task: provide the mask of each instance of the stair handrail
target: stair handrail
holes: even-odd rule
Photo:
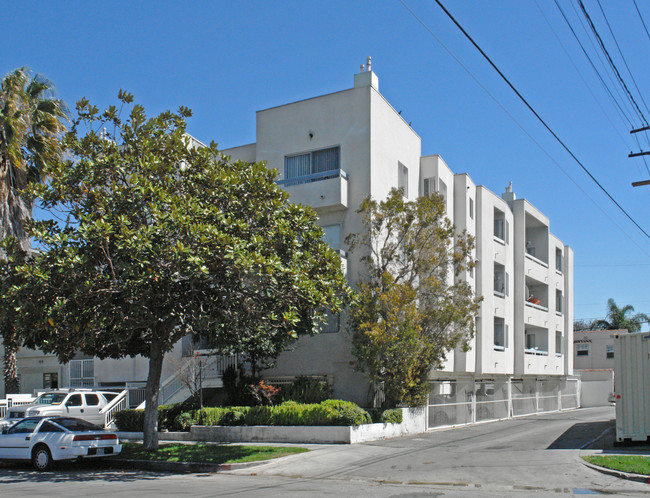
[[[113,427],[115,418],[114,419],[114,414],[119,411],[124,410],[129,408],[128,403],[128,395],[129,391],[126,389],[122,391],[112,400],[104,407],[100,410],[100,414],[104,414],[104,427],[108,428]]]

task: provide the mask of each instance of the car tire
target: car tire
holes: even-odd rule
[[[42,444],[35,447],[32,453],[32,463],[34,467],[37,471],[46,471],[51,469],[53,464],[52,456],[48,447]]]

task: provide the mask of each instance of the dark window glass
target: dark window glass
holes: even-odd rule
[[[65,432],[60,428],[48,421],[45,421],[41,426],[39,429],[38,433],[52,433]]]
[[[34,431],[40,420],[35,418],[33,419],[25,419],[17,423],[8,430],[8,434],[31,433]]]
[[[51,420],[61,426],[71,431],[102,431],[103,429],[96,425],[81,419],[71,418],[55,418]]]
[[[80,394],[72,394],[66,403],[65,406],[82,406],[82,398]]]
[[[89,406],[95,406],[99,405],[99,399],[98,395],[94,394],[85,394],[86,404]]]

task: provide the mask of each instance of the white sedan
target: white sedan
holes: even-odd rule
[[[54,461],[110,456],[120,454],[122,447],[115,432],[106,431],[84,420],[68,417],[30,417],[22,420],[10,427],[2,429],[0,436],[0,460],[17,461],[31,461],[36,469],[40,471],[51,469]]]

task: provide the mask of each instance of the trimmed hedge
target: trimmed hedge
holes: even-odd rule
[[[369,413],[354,403],[340,400],[327,400],[317,404],[300,404],[293,401],[288,401],[276,406],[241,406],[204,408],[200,410],[182,411],[180,404],[159,407],[159,429],[188,431],[191,425],[254,426],[260,425],[281,426],[357,426],[374,422]],[[144,410],[124,410],[115,414],[116,424],[119,431],[142,431],[144,419]],[[386,423],[402,423],[402,413],[400,409],[382,411],[373,410],[374,421]]]

